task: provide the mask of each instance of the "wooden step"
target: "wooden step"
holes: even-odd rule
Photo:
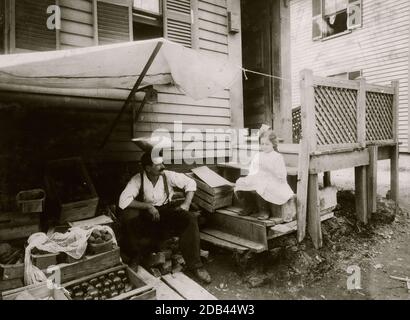
[[[221,248],[227,249],[231,251],[237,252],[242,254],[249,250],[249,248],[245,247],[226,241],[207,234],[202,232],[200,234],[200,239],[211,244]]]
[[[258,253],[262,252],[267,250],[267,245],[265,245],[245,239],[241,237],[233,235],[229,233],[220,231],[215,229],[204,229],[200,232],[206,234],[233,244],[243,247],[248,248],[250,251]]]
[[[209,227],[235,236],[261,245],[267,248],[267,226],[259,221],[253,221],[240,218],[234,214],[230,215],[223,213],[215,212],[207,216],[207,222]]]
[[[227,207],[225,208],[216,210],[216,212],[220,214],[224,214],[233,218],[234,219],[239,219],[262,225],[266,227],[270,227],[275,225],[275,222],[274,222],[270,220],[260,220],[255,217],[251,216],[241,216],[238,214],[243,209],[236,207]]]
[[[268,240],[272,239],[289,234],[293,232],[297,231],[297,221],[293,221],[288,223],[278,225],[271,227],[268,231]],[[323,222],[334,217],[334,213],[330,211],[330,213],[323,214],[321,217],[321,222]]]

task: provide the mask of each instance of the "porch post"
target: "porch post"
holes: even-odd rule
[[[285,143],[293,143],[292,134],[292,107],[291,74],[291,50],[290,19],[290,1],[279,1],[280,5],[280,76],[286,80],[281,80],[280,84],[280,116],[281,130],[280,134]]]

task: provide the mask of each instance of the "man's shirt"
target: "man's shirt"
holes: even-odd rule
[[[143,173],[144,183],[144,202],[152,204],[154,206],[161,206],[167,203],[167,194],[164,188],[164,183],[162,175],[158,179],[154,187],[152,183],[148,178],[145,172]],[[196,182],[184,174],[165,170],[164,173],[167,179],[169,191],[169,200],[171,200],[174,193],[174,186],[187,192],[196,192]],[[119,207],[123,209],[127,208],[131,203],[134,200],[138,197],[141,185],[141,174],[139,173],[131,178],[131,179],[122,193],[119,202]]]

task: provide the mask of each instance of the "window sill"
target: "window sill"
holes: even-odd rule
[[[321,39],[321,41],[326,41],[336,38],[352,33],[352,30],[346,30],[346,31],[330,36],[326,37]]]

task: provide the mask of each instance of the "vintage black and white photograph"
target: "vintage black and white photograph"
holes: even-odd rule
[[[410,0],[0,0],[0,300],[160,300],[152,312],[153,316],[256,315],[255,300],[410,300],[410,132],[409,91],[410,75]],[[201,301],[201,308],[179,307],[163,301]],[[218,301],[231,301],[224,308]]]

